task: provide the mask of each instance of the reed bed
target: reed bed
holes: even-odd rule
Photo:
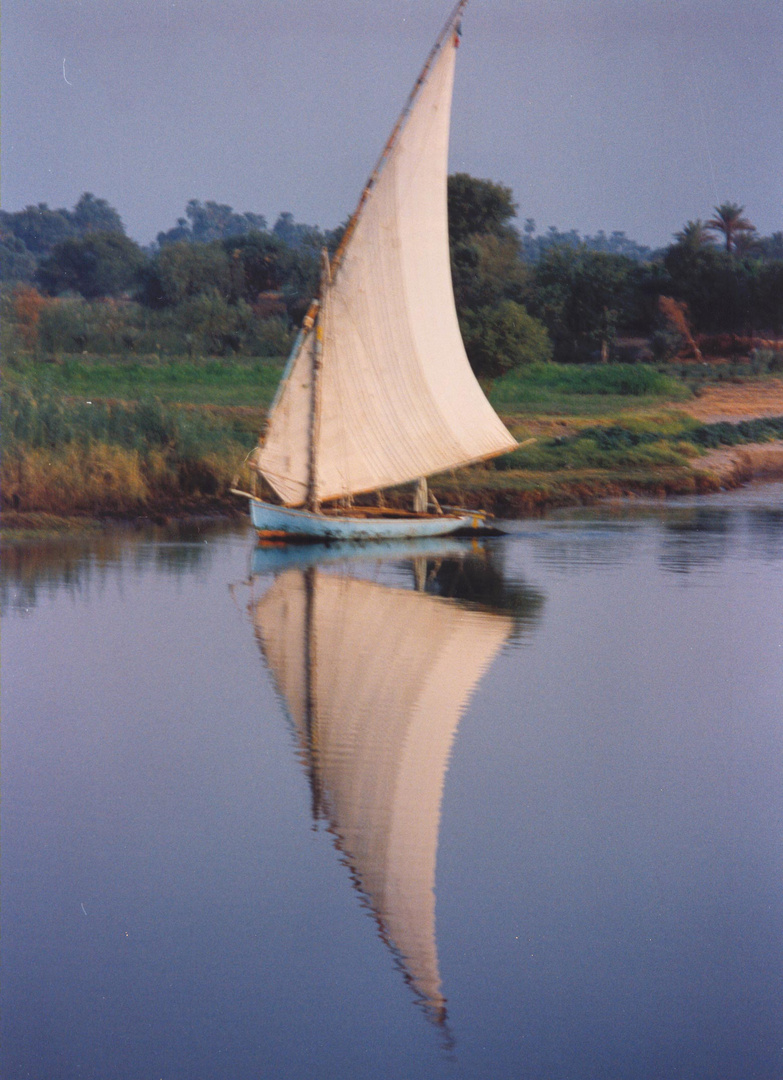
[[[5,393],[0,474],[3,507],[24,512],[43,510],[56,514],[135,514],[145,510],[226,504],[230,499],[228,491],[254,439],[237,421],[146,399],[132,404],[80,401],[75,403],[47,393],[35,394],[27,390],[12,390]]]

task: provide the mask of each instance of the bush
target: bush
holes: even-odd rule
[[[511,300],[503,300],[495,308],[483,308],[475,312],[466,312],[463,326],[465,347],[472,366],[476,373],[489,376],[500,375],[519,366],[552,360],[552,347],[546,329],[541,322],[529,315],[523,306]]]

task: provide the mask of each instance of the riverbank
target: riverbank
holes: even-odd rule
[[[108,358],[80,358],[55,365],[19,365],[5,379],[2,478],[4,536],[28,536],[99,527],[103,522],[153,522],[245,514],[243,502],[229,493],[232,486],[247,486],[245,458],[254,445],[280,371],[280,359],[207,360],[182,366],[167,362],[119,366],[116,384],[124,397],[106,397]],[[723,372],[706,386],[701,372],[698,393],[683,379],[645,365],[546,365],[533,365],[486,386],[489,398],[522,446],[497,461],[433,478],[430,486],[441,503],[481,508],[501,518],[538,514],[559,506],[584,505],[619,496],[659,496],[707,493],[756,479],[783,478],[783,381],[774,377],[740,378]],[[411,496],[407,486],[388,493],[389,505],[406,506]]]

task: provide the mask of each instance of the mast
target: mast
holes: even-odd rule
[[[308,468],[307,509],[314,513],[320,512],[320,501],[317,495],[317,454],[318,426],[320,410],[320,378],[323,354],[323,323],[325,310],[326,292],[331,281],[331,270],[327,249],[323,248],[321,254],[321,278],[319,294],[319,303],[315,324],[315,342],[312,355],[311,396],[308,442]]]

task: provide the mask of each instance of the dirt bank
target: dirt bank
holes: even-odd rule
[[[705,423],[742,420],[783,415],[783,380],[773,380],[767,379],[762,382],[748,382],[741,384],[727,384],[707,387],[702,390],[698,397],[678,407],[683,411]]]
[[[734,447],[721,448],[710,451],[695,464],[698,469],[716,476],[723,487],[735,487],[752,480],[770,480],[783,479],[783,441],[778,440],[774,442],[750,444]]]

